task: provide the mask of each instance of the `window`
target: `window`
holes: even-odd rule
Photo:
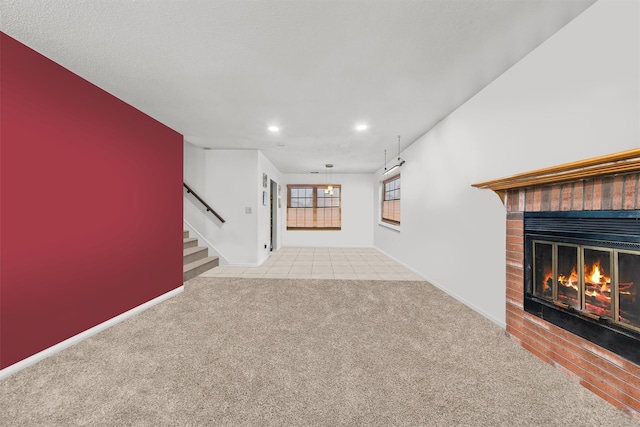
[[[381,215],[382,221],[396,225],[400,225],[400,174],[398,174],[384,181],[383,180]]]
[[[287,230],[341,230],[341,189],[340,185],[333,185],[333,192],[326,192],[327,185],[287,185]]]

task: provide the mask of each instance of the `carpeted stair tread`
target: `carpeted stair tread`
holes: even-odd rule
[[[200,259],[208,256],[208,247],[191,247],[189,248],[183,249],[183,265],[185,265]]]
[[[198,239],[196,238],[183,238],[183,249],[194,247],[196,247],[198,243]]]
[[[209,256],[190,263],[183,266],[183,281],[189,280],[219,265],[219,258],[216,256]]]

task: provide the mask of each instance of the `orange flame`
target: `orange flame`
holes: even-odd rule
[[[549,271],[545,273],[545,276],[542,283],[542,289],[543,293],[546,293],[547,292],[549,288],[548,284],[551,279],[552,281],[553,273],[550,271]]]
[[[586,296],[594,297],[598,300],[604,303],[609,303],[611,300],[611,278],[603,274],[600,267],[600,262],[599,260],[590,265],[592,266],[585,265],[585,285],[589,288],[584,290]]]
[[[592,284],[597,285],[599,284],[605,286],[610,282],[610,277],[606,276],[601,273],[600,266],[600,260],[593,263],[589,272],[589,266],[585,266],[585,280]]]
[[[577,291],[579,290],[578,281],[578,275],[575,269],[574,267],[568,277],[566,275],[560,274],[558,277],[558,283],[566,287],[570,287]]]

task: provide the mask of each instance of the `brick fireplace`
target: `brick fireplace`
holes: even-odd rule
[[[551,364],[570,377],[605,400],[640,420],[640,355],[638,354],[640,331],[634,326],[628,327],[622,322],[616,322],[609,316],[601,318],[585,309],[584,295],[582,305],[562,313],[566,305],[549,298],[540,305],[553,315],[543,315],[531,309],[532,292],[531,273],[525,262],[525,252],[531,243],[530,238],[525,239],[525,218],[551,216],[556,212],[561,216],[598,216],[599,211],[621,216],[637,216],[640,212],[640,149],[625,152],[518,175],[513,177],[476,184],[475,187],[492,189],[502,198],[506,208],[506,335],[544,361]],[[582,333],[582,325],[575,329],[576,320],[592,326],[605,325],[604,329],[617,329],[632,339],[615,344],[624,351],[618,351],[609,344],[609,337],[602,341],[590,339],[591,335]],[[569,317],[567,327],[555,320],[559,315]],[[584,256],[584,249],[575,244],[579,259]],[[640,245],[640,236],[630,238]],[[617,254],[618,249],[610,249],[611,254]],[[554,305],[561,306],[556,311]]]

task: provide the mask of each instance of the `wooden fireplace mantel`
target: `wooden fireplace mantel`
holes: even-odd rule
[[[507,190],[585,179],[599,176],[620,174],[640,171],[640,148],[563,164],[498,179],[472,184],[476,188],[494,190],[504,203],[504,197]]]

